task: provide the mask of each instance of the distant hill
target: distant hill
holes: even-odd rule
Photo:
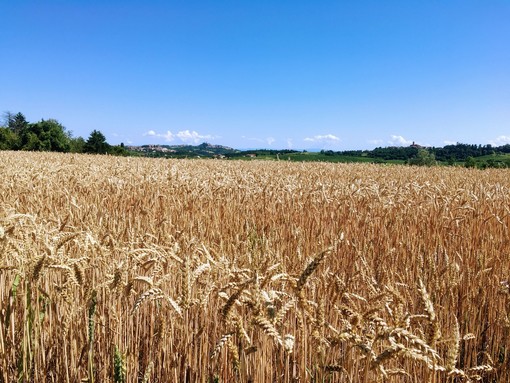
[[[240,153],[241,151],[226,146],[209,144],[205,142],[199,145],[153,145],[131,146],[128,149],[142,154],[149,157],[173,157],[177,158],[190,157],[210,157],[231,155]]]
[[[205,143],[198,145],[152,145],[132,146],[126,147],[131,153],[149,157],[186,158],[200,158],[247,159],[256,158],[266,160],[312,161],[335,162],[363,162],[420,165],[428,164],[459,165],[482,168],[493,167],[510,167],[510,145],[499,146],[466,144],[459,143],[442,147],[423,147],[415,144],[403,147],[379,147],[372,150],[350,150],[342,151],[322,150],[318,152],[293,150],[289,149],[270,149],[240,150],[225,146]]]

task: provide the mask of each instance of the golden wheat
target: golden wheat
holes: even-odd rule
[[[201,382],[267,382],[328,381],[332,382],[473,381],[510,382],[510,262],[510,178],[507,169],[417,168],[355,164],[173,160],[0,151],[0,382],[150,382],[166,381]]]

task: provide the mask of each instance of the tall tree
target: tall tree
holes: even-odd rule
[[[84,152],[89,153],[95,153],[104,154],[109,150],[110,146],[106,141],[105,136],[99,131],[93,130],[90,135],[85,144],[84,148]]]
[[[8,126],[15,134],[20,135],[21,135],[28,126],[29,124],[26,119],[24,115],[20,112],[17,113],[17,114],[13,116],[12,114],[8,113],[7,112],[6,117],[8,120]]]

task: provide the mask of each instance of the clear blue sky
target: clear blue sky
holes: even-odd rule
[[[510,1],[472,0],[409,0],[339,1],[285,0],[179,1],[84,0],[6,1],[0,2],[0,111],[23,112],[31,122],[54,117],[75,134],[87,138],[93,129],[102,130],[110,143],[142,144],[149,143],[174,144],[208,142],[236,147],[355,149],[408,144],[411,140],[424,145],[442,146],[450,142],[510,144]]]

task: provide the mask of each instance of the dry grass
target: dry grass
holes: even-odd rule
[[[506,170],[485,170],[309,163],[158,160],[0,151],[0,382],[309,382],[413,382],[510,381],[510,239],[510,173]]]

